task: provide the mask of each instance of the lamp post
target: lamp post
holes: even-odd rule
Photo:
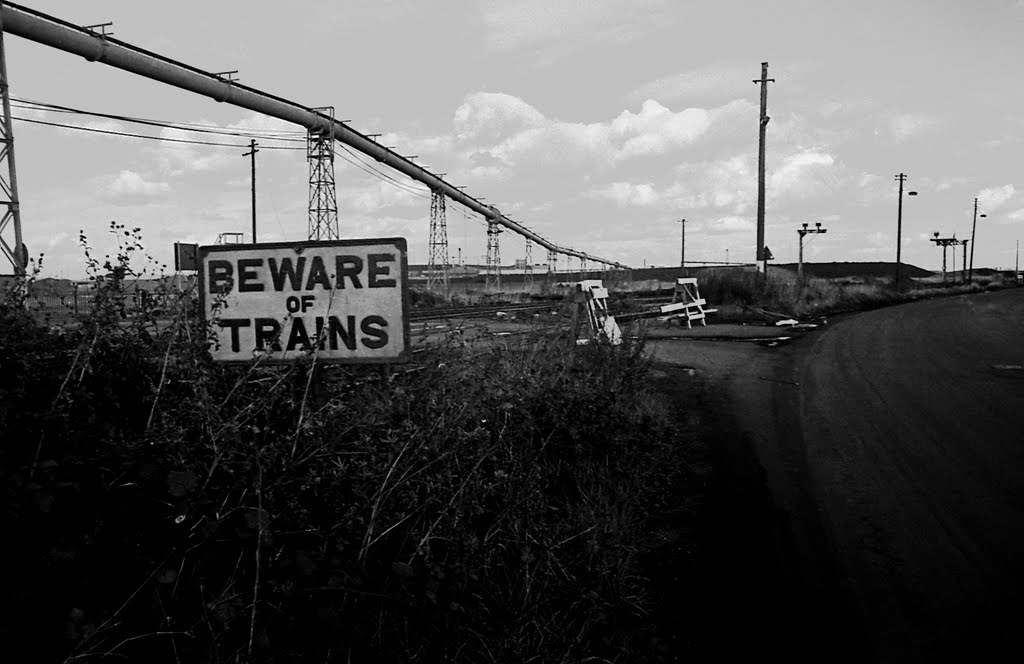
[[[816,222],[815,229],[808,229],[808,223],[803,223],[803,227],[797,231],[799,235],[799,251],[798,274],[798,283],[803,284],[803,258],[804,236],[813,233],[824,233],[828,230],[821,228],[821,222]]]
[[[974,212],[972,226],[972,234],[970,244],[970,265],[968,271],[968,283],[973,283],[973,258],[975,246],[975,233],[977,220],[979,216],[977,211],[978,205],[978,199],[974,198]],[[980,217],[985,218],[987,214],[981,214]]]
[[[897,244],[895,274],[895,280],[894,287],[898,293],[901,289],[900,275],[901,269],[901,249],[902,219],[902,202],[904,190],[904,182],[907,176],[902,173],[898,173],[895,178],[899,183],[898,211]],[[907,196],[917,196],[917,191],[908,191]]]

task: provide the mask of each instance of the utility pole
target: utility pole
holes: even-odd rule
[[[685,274],[685,229],[686,219],[685,218],[677,220],[681,225],[681,252],[680,265],[683,277]]]
[[[803,284],[803,258],[804,236],[808,234],[817,233],[826,233],[827,229],[821,228],[821,222],[816,222],[816,229],[809,229],[807,223],[803,223],[803,228],[798,229],[799,239],[799,251],[798,274],[798,283]]]
[[[962,278],[961,282],[966,284],[967,273],[966,275],[967,255],[967,250],[968,240],[962,240],[963,248],[962,273]]]
[[[979,218],[978,211],[978,198],[974,198],[974,209],[972,227],[970,259],[970,264],[968,270],[968,283],[973,283],[973,260],[975,244],[975,235],[977,219]],[[987,217],[986,213],[979,216],[983,218]]]
[[[764,257],[765,235],[765,152],[766,128],[770,119],[767,113],[767,83],[776,80],[767,78],[768,62],[762,62],[761,78],[752,81],[761,85],[760,98],[759,143],[758,178],[757,224],[756,239],[757,244],[755,257],[758,271],[767,276],[767,262]]]
[[[896,259],[894,283],[894,288],[898,293],[901,289],[901,263],[902,233],[902,201],[904,190],[904,183],[907,177],[904,173],[899,173],[894,178],[899,182],[898,205],[898,217],[896,245]],[[917,191],[906,192],[908,196],[917,196]]]
[[[250,140],[250,150],[242,155],[245,156],[251,156],[251,199],[252,221],[252,242],[254,245],[257,241],[256,226],[256,165],[257,143],[254,138]]]

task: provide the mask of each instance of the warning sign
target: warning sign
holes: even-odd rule
[[[204,246],[199,248],[199,282],[204,319],[213,323],[214,340],[209,352],[218,361],[247,361],[259,356],[274,362],[290,362],[316,351],[317,359],[344,363],[390,363],[406,361],[409,351],[407,246],[405,238]]]

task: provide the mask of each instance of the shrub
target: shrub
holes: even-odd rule
[[[564,337],[542,338],[521,345],[427,351],[413,370],[317,366],[313,358],[294,366],[216,366],[205,352],[209,332],[195,316],[192,296],[170,288],[146,304],[130,307],[130,260],[140,250],[136,231],[127,233],[115,261],[89,263],[92,270],[124,268],[121,279],[96,279],[95,309],[71,327],[47,327],[14,303],[0,308],[0,440],[0,480],[5,492],[0,524],[6,543],[2,555],[6,603],[2,632],[8,645],[33,636],[38,660],[107,656],[142,661],[560,661],[637,656],[630,629],[645,608],[635,558],[649,511],[676,473],[670,419],[650,390],[642,346],[577,347]]]

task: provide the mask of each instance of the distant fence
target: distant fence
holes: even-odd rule
[[[100,296],[93,284],[85,284],[77,286],[73,284],[62,284],[60,288],[49,286],[30,286],[25,304],[27,309],[44,321],[56,324],[67,323],[93,313]],[[127,315],[143,310],[148,310],[160,317],[162,308],[179,306],[178,297],[186,296],[187,290],[151,290],[132,285],[124,288],[123,298],[115,305],[122,308],[122,314]],[[186,311],[191,312],[194,308],[188,307]]]

